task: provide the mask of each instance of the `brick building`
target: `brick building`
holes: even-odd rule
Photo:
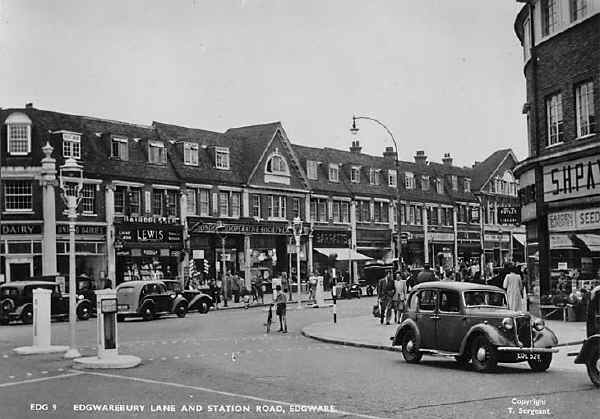
[[[520,180],[519,193],[522,203],[522,222],[526,224],[529,267],[541,294],[549,294],[554,288],[560,271],[578,269],[582,279],[595,279],[600,265],[600,182],[600,167],[598,161],[600,146],[596,116],[599,112],[600,56],[600,0],[534,0],[525,2],[515,21],[515,31],[524,49],[524,71],[527,87],[527,102],[523,109],[528,121],[529,157],[518,165],[515,172]]]

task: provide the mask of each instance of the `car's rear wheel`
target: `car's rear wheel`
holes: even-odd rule
[[[600,387],[600,344],[596,344],[595,347],[590,350],[588,358],[586,362],[586,366],[589,377],[592,382],[596,387]]]
[[[176,306],[175,312],[179,318],[183,318],[185,317],[187,312],[187,308],[185,303],[181,303]]]
[[[416,336],[414,330],[407,330],[403,335],[401,340],[402,352],[404,358],[406,362],[411,363],[417,363],[422,359],[422,353],[417,349],[416,342]]]
[[[540,372],[546,371],[549,367],[551,363],[552,359],[552,353],[543,353],[541,354],[540,355],[540,360],[528,360],[528,363],[530,367],[533,371]]]
[[[33,310],[31,306],[27,306],[22,312],[21,315],[21,319],[24,324],[31,324],[33,321]]]
[[[490,371],[496,368],[498,360],[497,350],[485,336],[479,336],[474,339],[471,352],[471,358],[474,369],[479,372],[483,372]]]
[[[203,314],[208,313],[210,307],[207,301],[200,301],[198,305],[198,311]]]
[[[154,317],[155,316],[153,307],[149,304],[146,304],[142,309],[141,313],[143,320],[148,321],[152,320]]]
[[[89,319],[91,314],[91,310],[89,304],[85,303],[81,304],[77,307],[77,318],[84,321]]]

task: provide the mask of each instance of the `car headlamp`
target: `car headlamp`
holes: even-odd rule
[[[545,323],[543,319],[538,318],[536,318],[533,324],[533,328],[538,331],[542,331],[545,327]]]
[[[83,300],[84,298],[84,296],[82,295],[78,295],[77,298],[79,300]]]
[[[176,295],[177,294],[171,294],[170,297],[171,299],[175,299]]]
[[[514,322],[512,318],[504,318],[502,321],[502,325],[504,329],[508,330],[512,330],[514,326]]]

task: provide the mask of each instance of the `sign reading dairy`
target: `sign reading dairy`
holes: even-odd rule
[[[544,190],[544,201],[547,202],[573,198],[590,196],[600,194],[600,156],[590,156],[566,162],[563,162],[547,166],[543,168]]]

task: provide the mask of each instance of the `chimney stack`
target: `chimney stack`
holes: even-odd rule
[[[478,166],[481,162],[477,161],[475,161],[472,166],[472,168],[474,168]]]
[[[414,157],[415,163],[419,166],[423,166],[427,165],[427,156],[426,156],[424,151],[422,150],[418,150],[415,155]]]
[[[451,153],[445,153],[443,157],[442,161],[445,166],[452,166],[453,160],[450,154]]]
[[[394,147],[389,146],[387,147],[386,147],[384,152],[383,153],[383,157],[394,161],[396,160],[396,154],[393,148]]]
[[[31,102],[27,103],[26,102],[25,108],[28,109],[32,109],[33,107],[33,103]]]
[[[361,153],[362,148],[360,145],[359,140],[353,140],[350,148],[350,152],[355,153]]]

